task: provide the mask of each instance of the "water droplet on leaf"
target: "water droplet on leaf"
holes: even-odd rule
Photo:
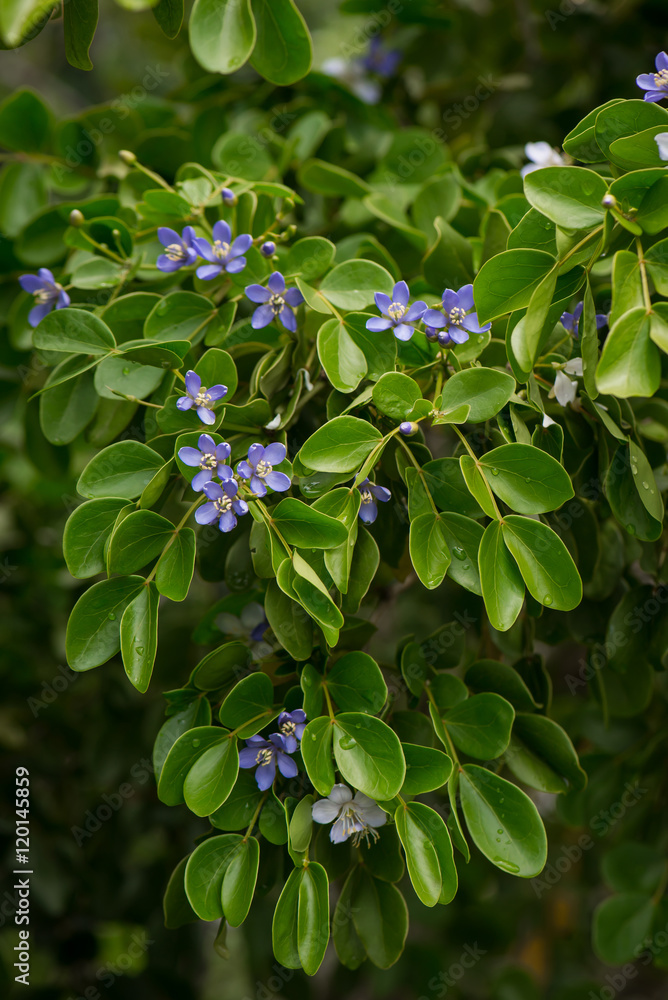
[[[456,546],[452,550],[452,554],[458,559],[463,561],[466,557],[466,552],[462,547]]]
[[[115,620],[116,618],[116,614],[113,612],[109,612],[108,617],[109,620]]]
[[[544,596],[543,603],[546,606],[550,606],[553,602],[553,598],[549,594]]]

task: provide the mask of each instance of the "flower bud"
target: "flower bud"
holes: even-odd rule
[[[84,224],[85,218],[82,212],[78,209],[74,209],[70,212],[69,219],[69,224],[74,227],[79,227]]]
[[[617,204],[617,200],[614,195],[610,193],[606,193],[602,198],[601,203],[604,207],[609,208],[615,207]]]
[[[267,241],[262,245],[260,249],[263,256],[270,257],[274,255],[276,248],[276,244],[272,241]]]
[[[232,207],[236,205],[238,201],[236,194],[229,188],[223,188],[221,193],[224,204]]]
[[[400,424],[399,429],[401,434],[405,436],[410,436],[416,433],[418,429],[418,423],[409,421],[405,421]]]
[[[137,158],[135,154],[131,151],[127,150],[120,150],[118,155],[121,160],[128,164],[133,164],[137,162]]]

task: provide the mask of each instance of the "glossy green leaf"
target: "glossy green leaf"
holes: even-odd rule
[[[352,892],[352,918],[357,936],[371,961],[381,969],[387,969],[397,961],[403,951],[408,931],[408,912],[403,896],[394,885],[374,877],[363,868],[359,868]]]
[[[86,498],[113,497],[132,499],[138,497],[164,463],[161,456],[144,444],[130,440],[113,443],[92,458],[83,471],[77,484],[77,491]]]
[[[467,420],[471,422],[482,422],[496,415],[507,403],[515,391],[516,383],[512,376],[492,368],[478,367],[457,372],[448,379],[444,386],[441,404],[441,409],[453,410],[464,404],[470,405],[470,409]]]
[[[250,0],[196,0],[190,15],[189,28],[189,40],[193,54],[202,67],[210,72],[229,74],[240,68],[250,56],[256,41],[256,26],[251,7]]]
[[[569,476],[561,464],[545,452],[528,444],[512,443],[496,448],[480,457],[479,463],[494,493],[512,509],[523,514],[537,514],[556,509],[573,497],[574,493]]]
[[[322,963],[329,940],[329,884],[325,869],[318,863],[310,862],[304,869],[298,892],[297,949],[302,968],[309,975],[314,975]]]
[[[376,715],[380,713],[387,699],[387,688],[382,674],[375,660],[365,652],[355,651],[346,654],[336,661],[326,674],[325,685],[340,711],[345,712],[363,712],[367,714]]]
[[[271,511],[271,520],[287,543],[302,548],[330,549],[347,542],[348,532],[341,522],[300,500],[287,497],[280,501]]]
[[[174,534],[174,524],[151,510],[138,510],[129,514],[116,528],[111,538],[107,558],[109,571],[124,574],[134,573],[158,556]]]
[[[502,525],[503,538],[518,566],[528,590],[539,603],[563,611],[571,610],[579,604],[582,597],[582,583],[573,559],[560,538],[551,528],[541,522],[516,515],[507,515]]]
[[[562,793],[571,789],[582,790],[586,785],[587,777],[579,762],[577,754],[566,732],[553,720],[541,715],[518,713],[513,729],[513,736],[505,760],[507,766],[519,781],[545,792]]]
[[[185,801],[184,794],[184,782],[189,772],[200,757],[209,750],[231,742],[226,731],[219,727],[207,725],[193,728],[181,734],[171,747],[164,762],[158,783],[158,798],[167,805],[177,805]],[[193,786],[193,792],[197,791]]]
[[[484,264],[474,281],[474,294],[480,323],[484,323],[528,306],[533,292],[556,263],[553,256],[543,251],[517,248],[497,255]]]
[[[401,791],[403,795],[418,795],[441,788],[447,783],[452,772],[453,764],[449,756],[437,749],[404,742],[402,748],[406,764],[406,775]]]
[[[227,923],[233,927],[240,926],[244,921],[251,906],[257,880],[260,858],[260,850],[258,841],[254,836],[243,840],[233,855],[225,871],[222,886],[222,907]]]
[[[336,318],[325,321],[318,331],[317,346],[319,359],[332,385],[341,392],[353,392],[367,373],[367,364],[365,356],[348,333],[345,325]]]
[[[502,870],[526,878],[535,877],[544,867],[547,855],[547,841],[544,827],[535,805],[528,796],[514,785],[497,775],[477,765],[465,764],[462,771],[460,784],[462,808],[469,831],[474,842],[487,859]]]
[[[370,797],[380,801],[392,799],[399,791],[405,778],[405,762],[398,737],[384,722],[371,716],[360,713],[347,712],[338,715],[333,726],[333,745],[336,764],[344,779],[354,787]]]
[[[361,465],[381,439],[381,433],[368,422],[352,416],[342,416],[329,421],[318,429],[304,444],[299,453],[299,457],[305,466],[316,471],[335,472],[353,472]]]
[[[453,899],[457,889],[457,874],[454,862],[452,845],[447,828],[441,816],[423,803],[412,802],[398,807],[395,816],[397,830],[405,852],[408,870],[415,891],[423,904],[430,907],[439,903],[448,903]]]
[[[389,372],[381,377],[372,389],[372,398],[375,405],[381,412],[398,421],[406,420],[411,413],[416,402],[422,399],[422,394],[416,382],[408,376],[401,373]]]
[[[451,562],[451,557],[441,519],[439,515],[432,512],[423,514],[411,521],[409,541],[410,557],[416,572],[422,584],[429,589],[435,589],[442,582]]]
[[[272,713],[274,697],[272,681],[266,674],[258,672],[241,679],[227,696],[220,709],[219,716],[221,723],[230,729],[238,730],[239,737],[244,739],[256,734],[267,724]]]
[[[600,960],[613,965],[618,965],[636,958],[651,930],[657,904],[648,894],[637,892],[626,892],[608,898],[601,903],[594,912],[593,927],[593,947]]]
[[[500,756],[508,746],[515,715],[512,705],[498,694],[487,692],[474,695],[451,709],[444,718],[444,724],[455,745],[467,755],[483,760],[490,760]]]
[[[487,613],[492,626],[500,632],[505,632],[513,625],[523,605],[525,589],[521,574],[506,545],[500,523],[494,520],[486,528],[479,548],[479,565],[482,593]]]
[[[83,503],[72,512],[66,524],[63,537],[63,552],[70,575],[82,579],[88,578],[104,571],[105,567],[104,551],[106,543],[120,511],[126,506],[126,500],[118,498],[103,498]]]
[[[652,396],[659,386],[661,370],[659,350],[650,338],[650,320],[645,308],[639,307],[624,313],[613,325],[605,342],[596,373],[596,381],[599,392],[625,398],[632,396]]]
[[[548,166],[528,173],[524,181],[525,194],[531,204],[546,217],[554,221],[556,225],[568,229],[585,230],[601,224],[606,210],[601,203],[608,190],[606,182],[599,174],[581,167],[559,166]]]
[[[177,602],[184,601],[188,593],[194,572],[196,549],[196,537],[193,528],[183,528],[174,533],[172,542],[167,546],[157,565],[155,580],[159,592],[171,600]]]
[[[207,839],[196,847],[187,862],[185,873],[185,888],[190,904],[199,917],[204,920],[215,920],[223,917],[222,896],[223,879],[242,842],[241,836],[237,834],[224,834]]]
[[[376,291],[391,294],[394,283],[391,276],[386,269],[371,261],[365,260],[348,260],[334,267],[321,282],[320,293],[337,308],[348,310],[359,310],[373,303]]]
[[[310,35],[306,23],[292,0],[251,0],[252,12],[257,30],[257,40],[251,56],[251,64],[258,73],[274,84],[284,86],[294,83],[304,77],[310,69],[312,56]]]
[[[79,598],[72,611],[67,625],[66,644],[67,661],[72,670],[85,671],[101,665],[120,651],[120,625],[123,612],[144,586],[144,579],[138,575],[104,580],[92,586]]]
[[[120,631],[121,654],[126,673],[133,686],[143,694],[148,690],[157,651],[158,639],[158,615],[159,593],[153,582],[143,586],[140,592],[128,605],[122,615]]]
[[[39,324],[33,336],[34,347],[44,350],[50,350],[68,353],[84,353],[89,355],[102,356],[107,354],[116,347],[115,338],[104,322],[89,312],[69,307],[64,309],[55,310],[48,314]]]

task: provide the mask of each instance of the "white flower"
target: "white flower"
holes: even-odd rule
[[[543,428],[549,428],[547,427],[557,424],[548,414],[544,413],[542,424]]]
[[[574,380],[570,380],[564,371],[560,370],[556,374],[554,385],[549,394],[550,398],[556,398],[558,403],[564,408],[568,403],[573,403],[577,395],[578,383]]]
[[[581,357],[577,357],[568,361],[563,367],[563,371],[570,375],[583,376],[583,361]]]
[[[263,607],[259,603],[251,602],[244,607],[239,617],[226,612],[220,613],[215,619],[215,625],[223,634],[234,636],[247,642],[251,651],[252,659],[258,661],[272,654],[274,648],[263,640],[262,636],[268,625]]]
[[[664,161],[668,161],[668,132],[663,132],[655,135],[654,139],[657,144],[660,159]]]
[[[335,57],[328,59],[322,64],[321,72],[338,80],[349,87],[358,98],[365,103],[371,105],[378,103],[382,93],[380,85],[375,81],[368,78],[364,66],[358,61],[348,62],[344,59]]]
[[[525,145],[525,153],[528,159],[532,162],[524,166],[521,171],[521,176],[524,177],[529,173],[537,169],[549,166],[560,166],[565,165],[565,160],[548,142],[541,141],[539,142],[530,142]]]
[[[329,839],[334,843],[342,843],[352,836],[354,846],[358,845],[362,839],[366,839],[368,844],[369,837],[376,840],[379,836],[375,829],[385,824],[388,816],[374,801],[359,791],[353,796],[351,790],[344,784],[335,784],[328,797],[316,801],[312,808],[312,817],[315,822],[323,824],[333,822]]]
[[[273,419],[266,425],[265,424],[265,429],[270,430],[274,430],[279,428],[282,418],[280,413],[277,413]]]

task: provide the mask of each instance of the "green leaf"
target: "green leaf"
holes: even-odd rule
[[[216,314],[210,299],[192,292],[176,291],[159,299],[155,304],[146,318],[143,335],[149,340],[153,339],[166,342],[187,340],[199,329],[205,329],[208,321],[213,321]]]
[[[563,611],[570,611],[579,604],[582,598],[582,582],[574,562],[564,543],[554,531],[542,522],[515,515],[507,515],[502,524],[503,539],[516,561],[528,590],[539,603]]]
[[[501,870],[526,878],[536,877],[544,867],[547,855],[547,839],[542,821],[534,804],[525,793],[506,780],[478,765],[466,764],[462,768],[460,785],[462,808],[472,839],[483,855]]]
[[[249,0],[195,0],[190,16],[189,27],[189,40],[193,55],[203,68],[210,72],[228,74],[238,69],[247,61],[253,50],[256,39],[256,26]]]
[[[555,258],[550,254],[540,250],[513,249],[497,255],[484,264],[474,281],[474,295],[480,324],[482,324],[528,306],[533,292],[555,265]]]
[[[325,321],[318,331],[317,342],[318,356],[330,382],[340,392],[353,392],[367,372],[367,363],[364,355],[347,331],[346,326],[336,318]]]
[[[561,228],[577,230],[586,230],[601,224],[606,211],[601,202],[609,189],[605,181],[599,174],[582,167],[566,166],[549,166],[530,172],[524,179],[525,194],[531,205]]]
[[[639,493],[636,483],[639,467],[632,463],[629,444],[622,442],[618,447],[610,463],[604,482],[605,493],[615,516],[631,535],[635,535],[642,540],[657,540],[662,532],[662,520],[655,519],[650,513]],[[646,480],[649,484],[649,490],[653,488],[651,480]]]
[[[421,803],[413,802],[398,806],[395,816],[397,830],[405,852],[409,875],[416,893],[423,904],[430,907],[440,903],[448,903],[454,898],[457,888],[457,873],[454,863],[452,844],[444,821],[433,809]]]
[[[304,444],[299,453],[299,459],[306,467],[315,471],[336,472],[353,472],[362,464],[382,438],[381,433],[366,421],[350,416],[342,416],[329,421],[318,429]]]
[[[120,651],[120,626],[122,614],[127,606],[141,590],[145,582],[142,577],[132,576],[104,580],[90,587],[79,599],[75,605],[68,621],[66,639],[66,655],[69,666],[75,671],[85,671],[101,665]]]
[[[98,20],[98,0],[71,0],[63,9],[63,16],[66,58],[70,64],[81,70],[89,70],[94,68],[89,56],[89,50],[95,34]]]
[[[620,99],[614,99],[593,110],[572,129],[563,141],[563,149],[574,158],[582,162],[590,162],[594,163],[601,162],[605,157],[595,138],[595,124],[599,113],[605,109],[624,102]]]
[[[628,311],[618,318],[608,334],[596,372],[596,382],[599,392],[625,398],[632,396],[652,396],[659,386],[661,374],[660,352],[650,338],[650,318],[643,306]]]
[[[139,510],[131,513],[121,522],[113,533],[109,547],[107,559],[109,571],[127,574],[135,572],[157,557],[174,534],[174,524],[151,510]]]
[[[184,0],[159,0],[156,6],[152,8],[153,14],[164,34],[171,39],[175,38],[178,34],[181,28],[184,16]]]
[[[352,339],[365,356],[367,368],[367,377],[371,380],[376,381],[389,371],[393,371],[396,367],[397,349],[397,341],[395,337],[381,337],[366,329],[366,322],[371,314],[365,313],[348,313],[345,317],[344,321]]]
[[[107,354],[116,347],[115,337],[104,322],[89,312],[69,307],[64,309],[54,310],[43,319],[33,333],[33,343],[36,348],[67,353],[75,353],[102,356]]]
[[[431,285],[440,293],[444,286],[456,289],[471,281],[473,274],[472,251],[470,242],[442,218],[436,218],[433,223],[438,237],[428,251],[423,261],[423,268],[425,276]]]
[[[194,572],[196,549],[196,537],[193,528],[183,528],[174,533],[172,542],[166,548],[157,566],[155,580],[159,593],[176,602],[183,601],[187,596]]]
[[[263,794],[258,788],[253,770],[240,770],[234,787],[230,794],[221,807],[209,817],[211,823],[218,829],[226,831],[235,831],[247,828],[254,816]]]
[[[300,602],[323,629],[329,645],[334,646],[338,640],[338,630],[343,627],[344,621],[343,616],[331,597],[327,588],[313,568],[301,557],[299,553],[295,551],[291,567],[288,560],[284,564],[291,574],[290,584]],[[282,587],[283,583],[279,575],[279,582]]]
[[[120,631],[121,652],[125,671],[133,686],[142,693],[146,692],[149,685],[157,651],[158,637],[158,614],[159,594],[154,582],[143,586],[141,591],[128,605],[122,615]]]
[[[650,933],[656,910],[656,903],[648,894],[636,892],[625,892],[602,901],[594,912],[592,937],[594,950],[600,959],[609,964],[620,965],[637,957]]]
[[[388,692],[382,673],[375,660],[367,652],[355,651],[346,654],[336,661],[327,674],[323,684],[332,696],[339,710],[345,712],[363,712],[367,714],[376,715],[380,713],[387,699]]]
[[[117,498],[104,498],[83,503],[72,512],[65,526],[63,538],[63,552],[70,575],[80,579],[88,578],[104,571],[105,567],[104,552],[107,540],[120,512],[126,505],[126,500]]]
[[[225,875],[242,842],[241,836],[237,834],[224,834],[209,838],[197,846],[188,860],[185,872],[185,888],[190,904],[200,919],[210,921],[224,917],[222,902],[222,888]]]
[[[458,458],[454,457],[431,460],[423,465],[422,471],[426,486],[431,494],[438,508],[443,511],[458,511],[461,515],[473,518],[482,516],[482,510],[471,494],[466,484]],[[485,489],[486,497],[490,497]]]
[[[488,692],[475,695],[458,704],[448,712],[443,721],[448,732],[456,746],[463,752],[478,759],[489,760],[499,757],[508,746],[515,715],[512,705],[498,694]]]
[[[265,598],[265,614],[274,633],[281,644],[296,661],[304,661],[310,656],[313,646],[313,627],[311,619],[305,609],[281,590],[275,580],[271,580],[268,586]]]
[[[610,103],[602,108],[596,118],[595,127],[595,138],[604,155],[602,159],[613,158],[612,145],[614,141],[626,136],[634,136],[655,125],[662,125],[664,129],[668,126],[668,113],[656,104],[637,99],[621,101],[614,104]]]
[[[285,258],[282,262],[282,271],[287,276],[299,276],[307,281],[311,281],[318,277],[330,268],[335,256],[336,248],[332,242],[322,237],[314,236],[297,240],[290,248]],[[320,113],[314,111],[315,116]]]
[[[368,184],[356,175],[335,164],[317,159],[309,159],[299,167],[298,176],[299,183],[307,190],[327,196],[362,198],[370,192]]]
[[[240,738],[245,739],[258,733],[269,722],[269,718],[273,713],[273,684],[266,674],[258,672],[251,674],[239,681],[227,696],[220,709],[219,716],[221,723],[228,728],[237,730]]]
[[[391,294],[394,283],[392,277],[386,269],[371,261],[365,260],[348,260],[334,267],[321,282],[320,291],[327,301],[336,307],[348,311],[359,310],[373,303],[376,291]]]
[[[304,869],[298,892],[297,946],[299,958],[303,969],[309,975],[314,975],[322,963],[329,940],[329,884],[325,869],[318,863],[310,862]]]
[[[222,907],[227,923],[233,927],[240,926],[245,920],[251,905],[257,880],[260,860],[260,850],[258,841],[255,837],[251,837],[247,840],[243,840],[233,855],[225,872],[222,885]]]
[[[479,548],[479,565],[482,593],[490,623],[498,631],[505,632],[513,625],[519,614],[523,604],[525,591],[521,575],[516,564],[506,546],[504,536],[499,521],[493,521],[486,528]]]
[[[122,357],[105,357],[95,369],[95,388],[99,396],[117,401],[120,394],[138,399],[144,399],[156,390],[164,377],[164,370],[130,361]]]
[[[272,83],[281,86],[293,84],[307,75],[311,66],[312,55],[310,35],[306,23],[292,0],[251,0],[252,13],[257,27],[257,39],[250,60],[255,70]]]
[[[338,959],[346,968],[356,970],[367,957],[367,953],[357,932],[352,918],[353,908],[353,895],[358,883],[358,875],[361,865],[352,870],[345,881],[337,902],[332,923],[332,937]]]
[[[466,403],[471,407],[467,419],[471,423],[484,421],[498,414],[508,402],[516,389],[515,379],[507,373],[490,368],[477,367],[457,372],[447,380],[444,387],[440,408],[444,410],[453,410]]]
[[[171,875],[164,895],[163,904],[164,923],[167,929],[177,929],[185,924],[198,921],[198,916],[192,908],[185,892],[184,879],[188,855],[178,863]]]
[[[0,103],[0,146],[10,150],[29,153],[40,151],[45,146],[51,127],[51,116],[47,107],[36,93],[26,88],[18,88]],[[7,46],[12,47],[18,46],[23,41],[25,34],[35,27],[46,13],[54,8],[53,0],[9,0],[0,6],[0,32]]]
[[[221,745],[231,743],[228,733],[219,727],[206,725],[193,728],[181,734],[171,747],[164,762],[158,783],[158,798],[166,805],[174,806],[184,802],[184,783],[188,774],[199,758],[209,750]]]
[[[290,849],[293,854],[304,855],[310,844],[313,832],[312,808],[315,797],[309,793],[297,802],[292,813],[289,824],[289,839]]]
[[[224,384],[228,390],[224,400],[229,400],[233,397],[237,387],[238,381],[236,366],[232,358],[227,352],[217,348],[210,348],[202,356],[195,366],[195,371],[202,380],[202,385],[208,387],[218,384]]]
[[[482,593],[478,565],[479,549],[483,534],[483,528],[475,521],[460,514],[450,513],[442,513],[441,518],[441,525],[448,547],[453,558],[448,568],[448,575],[464,588],[480,596]]]
[[[112,444],[94,456],[84,469],[77,483],[77,491],[86,498],[111,497],[134,499],[139,496],[163,464],[161,456],[144,444],[129,439]]]
[[[347,537],[342,544],[326,551],[324,556],[325,566],[335,584],[342,594],[347,593],[359,530],[358,514],[361,504],[361,494],[359,490],[342,488],[333,490],[316,500],[313,505],[315,509],[335,519],[347,532]]]
[[[428,747],[402,742],[402,748],[406,764],[406,775],[401,791],[402,795],[417,795],[442,788],[450,778],[453,767],[452,760],[442,751]]]
[[[470,493],[476,508],[483,511],[488,517],[496,518],[497,514],[490,493],[490,489],[476,460],[467,454],[460,455],[459,462],[460,470],[467,488]]]
[[[422,584],[428,589],[434,589],[441,584],[451,562],[451,558],[443,525],[440,515],[431,512],[420,515],[411,522],[409,540],[410,557],[416,572]]]
[[[337,715],[333,727],[333,743],[335,760],[344,780],[373,799],[382,801],[392,799],[400,790],[405,777],[405,762],[398,737],[384,722],[369,715],[349,712]]]
[[[552,793],[563,793],[571,789],[582,790],[587,782],[587,776],[580,765],[578,756],[566,732],[553,720],[541,715],[520,713],[516,716],[511,743],[505,761],[508,767],[517,779],[533,788]]]
[[[237,741],[231,737],[207,748],[195,761],[185,777],[183,784],[183,794],[186,805],[196,815],[201,817],[209,815],[219,808],[228,797],[237,779],[239,764]],[[170,761],[168,756],[163,773],[167,770]]]
[[[660,491],[657,485],[652,469],[645,453],[633,440],[629,440],[629,455],[631,471],[635,485],[641,500],[651,517],[660,522],[663,522],[664,507]]]
[[[466,684],[475,692],[493,691],[505,698],[517,711],[531,712],[537,706],[532,694],[519,673],[512,667],[499,661],[490,659],[482,659],[472,664],[468,669],[465,676]]]
[[[260,833],[270,844],[283,845],[288,842],[288,831],[286,819],[286,811],[283,803],[276,797],[275,792],[271,789],[269,797],[262,809],[258,822]]]
[[[40,423],[44,436],[51,444],[62,445],[71,443],[90,422],[96,412],[99,401],[95,388],[92,373],[87,371],[65,380],[64,376],[69,372],[75,373],[80,363],[79,358],[69,358],[55,369],[52,375],[53,381],[59,383],[50,388],[51,377],[41,393],[39,406]]]
[[[398,421],[406,420],[412,412],[416,402],[422,399],[422,393],[415,381],[407,375],[396,372],[388,372],[373,386],[372,395],[373,402],[381,412]]]
[[[348,531],[342,523],[298,499],[286,497],[271,510],[271,521],[288,544],[303,548],[331,549],[346,542],[348,537]]]
[[[408,912],[403,896],[395,886],[373,876],[363,868],[359,868],[356,873],[355,883],[352,892],[352,918],[357,935],[371,961],[381,969],[387,969],[397,961],[403,951],[408,931]]]
[[[561,464],[545,452],[531,445],[516,443],[510,443],[496,448],[481,457],[479,461],[488,482],[496,495],[514,510],[524,514],[537,514],[556,509],[574,496],[570,478]]]
[[[297,969],[302,965],[299,950],[298,917],[299,913],[300,886],[305,875],[305,868],[295,868],[290,873],[281,893],[274,912],[272,924],[272,940],[274,956],[279,963],[286,968]]]
[[[238,641],[233,641],[224,644],[206,655],[196,666],[191,673],[190,682],[198,689],[204,691],[214,691],[227,685],[246,670],[250,662],[250,651],[245,643]]]
[[[351,564],[349,581],[347,590],[342,599],[342,609],[345,614],[353,614],[357,612],[364,597],[374,579],[380,563],[380,555],[377,543],[367,530],[360,526]]]

